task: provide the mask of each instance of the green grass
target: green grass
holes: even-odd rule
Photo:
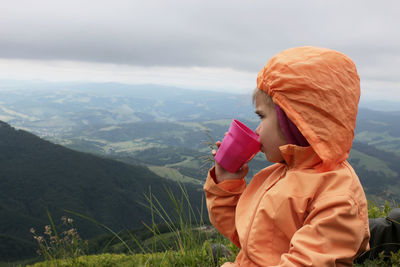
[[[188,251],[185,258],[180,253],[175,251],[170,251],[154,253],[129,255],[123,254],[107,254],[83,256],[76,259],[75,260],[69,259],[50,261],[37,263],[29,266],[33,267],[74,266],[103,267],[110,267],[117,266],[115,267],[136,266],[174,266],[178,267],[189,266],[215,267],[214,261],[210,261],[210,252],[205,248],[201,248],[203,249]],[[392,261],[385,260],[383,256],[373,261],[368,260],[362,264],[355,264],[356,267],[361,267],[374,266],[378,267],[393,266],[399,266],[400,260],[400,253],[392,253]],[[227,258],[221,258],[217,261],[219,265],[226,261],[231,260]]]
[[[19,267],[31,265],[36,263],[37,262],[43,260],[39,257],[35,258],[28,259],[9,262],[0,261],[0,267]]]
[[[68,259],[49,261],[37,263],[30,266],[35,267],[60,266],[89,266],[98,267],[127,266],[162,266],[164,259],[162,253],[155,253],[151,254],[138,254],[134,255],[116,254],[107,254],[95,255],[83,256],[76,259]],[[164,266],[168,266],[166,263]]]
[[[84,256],[74,254],[74,256],[63,255],[64,246],[61,242],[62,238],[54,237],[53,240],[57,243],[50,246],[49,243],[43,243],[39,246],[46,260],[32,266],[215,266],[215,261],[213,257],[211,248],[213,243],[224,244],[234,252],[229,255],[229,259],[225,259],[221,258],[220,261],[233,260],[237,252],[235,246],[206,224],[203,220],[204,214],[204,210],[199,210],[195,211],[191,205],[188,193],[181,183],[180,185],[182,194],[178,196],[174,194],[172,190],[166,189],[170,199],[170,204],[175,208],[168,213],[165,208],[166,203],[161,203],[156,196],[151,193],[151,189],[145,196],[148,202],[142,204],[147,206],[151,214],[151,224],[143,223],[149,232],[153,235],[145,240],[139,240],[134,236],[130,234],[130,240],[123,240],[120,235],[104,225],[92,219],[80,214],[70,211],[70,213],[88,220],[102,227],[114,235],[114,239],[119,239],[120,243],[114,244],[114,249],[124,249],[128,251],[128,254],[107,254]],[[159,220],[169,229],[167,233],[160,231]],[[129,246],[128,243],[135,243],[142,253],[137,253],[134,248]],[[56,234],[56,230],[49,214],[52,229]],[[75,249],[80,248],[76,244]],[[50,247],[47,253],[46,247]],[[79,252],[85,251],[80,249]]]
[[[34,267],[50,267],[57,266],[61,267],[74,266],[103,267],[107,267],[144,266],[164,266],[168,267],[172,266],[177,267],[191,266],[214,267],[215,264],[210,253],[205,245],[203,249],[186,251],[184,255],[176,251],[169,251],[153,253],[128,255],[124,254],[107,254],[83,256],[76,259],[68,259],[49,261],[37,263],[29,266]],[[224,260],[228,260],[221,258],[220,263]]]
[[[182,195],[178,196],[174,195],[171,190],[166,189],[171,203],[174,207],[173,212],[167,213],[165,209],[165,203],[160,203],[156,196],[149,191],[145,196],[147,200],[145,204],[151,213],[152,217],[152,223],[144,226],[152,233],[151,237],[144,240],[138,240],[135,236],[130,235],[131,240],[123,240],[120,235],[116,233],[106,226],[88,217],[72,212],[74,215],[81,216],[106,229],[114,235],[114,239],[118,239],[122,242],[113,245],[115,250],[128,248],[129,253],[105,253],[98,255],[88,255],[73,257],[63,257],[53,258],[29,266],[35,267],[58,266],[168,266],[192,266],[194,267],[201,266],[205,267],[219,265],[227,261],[234,261],[239,249],[220,234],[212,227],[203,222],[203,211],[194,211],[190,203],[188,194],[181,184]],[[356,264],[357,267],[368,266],[400,266],[400,251],[387,258],[382,254],[379,258],[372,261],[368,260],[362,264]],[[388,202],[381,206],[371,202],[369,204],[369,218],[385,217],[395,205]],[[229,251],[229,255],[219,255],[214,260],[212,250],[212,244],[224,244]],[[168,232],[160,231],[159,225],[155,222],[160,218],[164,225],[168,228]],[[132,241],[137,244],[142,253],[137,253],[134,248],[129,247]]]

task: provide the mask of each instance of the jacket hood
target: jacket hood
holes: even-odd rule
[[[299,47],[283,51],[272,58],[268,62],[258,74],[257,87],[270,95],[274,103],[278,104],[288,117],[298,128],[322,161],[320,168],[323,171],[330,170],[348,157],[354,136],[360,91],[360,80],[355,65],[351,59],[342,53],[329,49],[314,47]]]

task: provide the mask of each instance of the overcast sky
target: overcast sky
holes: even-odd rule
[[[400,100],[400,1],[340,0],[288,1],[198,0],[159,0],[155,1],[115,0],[67,0],[20,0],[16,1],[0,1],[0,79],[29,79],[57,81],[112,81],[130,83],[156,83],[198,89],[229,90],[233,92],[249,93],[256,85],[256,75],[270,57],[282,50],[295,46],[312,45],[336,49],[350,56],[356,62],[362,83],[362,94],[365,99],[377,99]]]

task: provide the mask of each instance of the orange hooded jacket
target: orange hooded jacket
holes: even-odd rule
[[[234,263],[226,263],[222,266],[352,266],[355,256],[368,249],[369,234],[367,204],[364,192],[356,173],[347,161],[354,134],[360,90],[360,82],[355,65],[347,56],[332,50],[313,47],[301,47],[286,50],[273,57],[259,73],[257,83],[258,88],[268,93],[274,102],[279,105],[308,141],[311,146],[303,147],[289,144],[279,147],[286,163],[278,163],[264,169],[255,175],[247,187],[244,179],[224,181],[216,184],[214,169],[210,170],[204,187],[210,219],[213,225],[241,249]]]

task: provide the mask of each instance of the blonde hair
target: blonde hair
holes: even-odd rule
[[[252,101],[254,106],[257,97],[260,95],[261,95],[266,98],[265,99],[268,106],[273,107],[274,107],[274,104],[272,98],[265,92],[264,91],[257,88],[255,88],[253,92]]]

